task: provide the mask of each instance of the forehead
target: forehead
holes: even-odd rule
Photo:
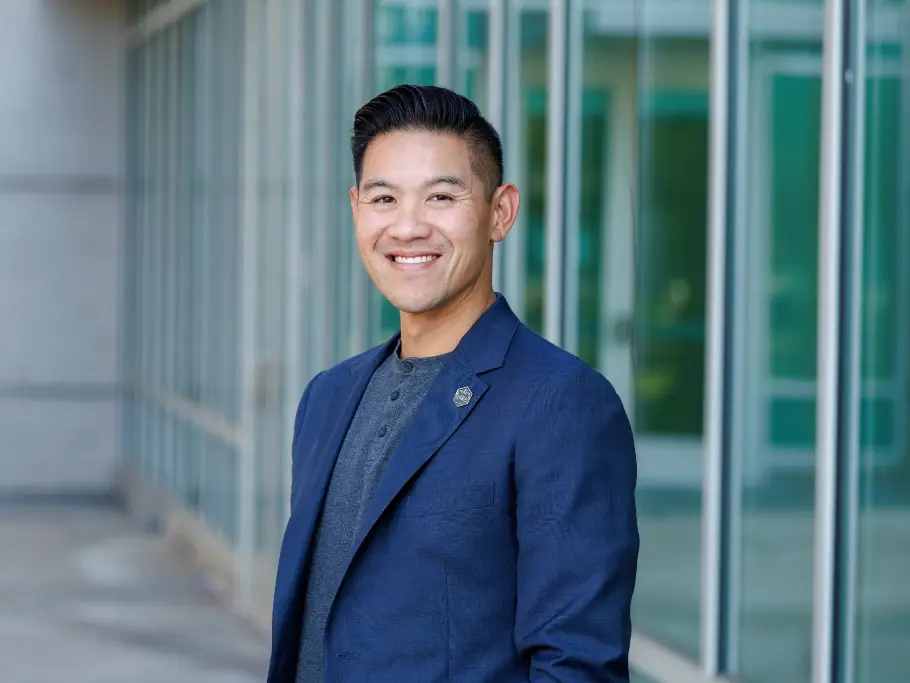
[[[465,140],[457,135],[420,130],[416,131],[396,131],[378,136],[371,141],[364,156],[363,167],[363,177],[394,174],[401,175],[423,172],[437,173],[442,172],[469,174],[471,169],[469,148]]]

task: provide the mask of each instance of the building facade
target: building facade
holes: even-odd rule
[[[117,287],[121,228],[123,61],[121,0],[77,0],[38,2],[0,2],[0,496],[57,492],[97,494],[108,490],[118,458],[115,439],[120,365],[116,342],[119,328]]]
[[[348,142],[353,113],[369,96],[400,82],[445,84],[475,99],[503,136],[507,174],[524,198],[517,226],[496,252],[496,283],[524,322],[603,372],[616,386],[634,423],[639,457],[640,571],[634,606],[633,666],[638,683],[737,681],[760,683],[898,683],[910,669],[910,14],[908,0],[163,0],[127,4],[125,203],[122,241],[121,448],[127,478],[185,518],[222,559],[240,609],[266,618],[288,501],[292,423],[301,392],[313,374],[390,336],[398,316],[374,291],[358,261],[347,197],[353,178]]]

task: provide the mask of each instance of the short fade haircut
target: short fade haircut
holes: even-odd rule
[[[436,86],[401,84],[378,95],[362,106],[355,115],[351,143],[356,184],[360,185],[365,154],[370,143],[375,137],[398,131],[423,131],[454,135],[463,139],[468,145],[472,170],[484,183],[487,199],[491,198],[495,189],[503,183],[503,160],[501,140],[496,130],[481,114],[476,104],[467,98],[446,88]]]

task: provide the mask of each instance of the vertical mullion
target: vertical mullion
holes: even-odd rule
[[[301,360],[304,347],[302,329],[304,315],[301,299],[303,292],[303,211],[302,190],[306,171],[302,152],[304,136],[304,119],[306,42],[304,0],[288,0],[287,10],[288,52],[287,88],[288,102],[287,208],[284,225],[286,282],[287,294],[285,298],[285,379],[283,383],[284,397],[284,445],[282,456],[284,491],[283,511],[286,519],[290,515],[291,455],[292,438],[297,405],[301,397],[301,383],[304,379]]]
[[[850,194],[844,217],[845,222],[844,239],[849,248],[845,252],[846,278],[843,285],[847,287],[842,308],[846,317],[847,350],[843,384],[845,429],[840,442],[842,454],[838,490],[842,498],[835,507],[839,512],[834,534],[840,539],[835,558],[835,591],[841,601],[835,608],[834,675],[838,683],[853,683],[855,670],[856,636],[855,621],[856,607],[859,497],[858,493],[861,450],[862,446],[860,426],[863,389],[862,352],[864,267],[865,255],[865,179],[866,81],[867,72],[866,51],[866,3],[861,0],[850,0],[850,19],[845,27],[847,50],[846,60],[852,67],[852,79],[847,81],[844,108],[849,116],[842,137],[846,146],[843,191]]]
[[[352,81],[353,110],[345,112],[345,115],[353,115],[355,110],[370,96],[372,88],[372,0],[349,0],[353,6],[353,15],[357,18],[353,25],[354,35],[350,49],[354,50],[350,68]],[[368,346],[370,339],[370,302],[371,284],[364,268],[357,263],[352,270],[351,297],[350,301],[351,309],[351,340],[357,354]],[[356,260],[356,253],[351,253],[350,257]]]
[[[547,157],[547,196],[545,230],[544,289],[544,336],[550,341],[557,345],[562,343],[562,325],[561,314],[564,286],[563,277],[565,186],[567,68],[568,50],[568,4],[562,0],[550,0],[548,18],[549,35],[548,68]]]
[[[522,87],[521,40],[522,0],[501,0],[504,16],[504,67],[503,72],[505,96],[501,134],[503,138],[505,176],[523,188],[526,175],[524,128],[524,95]],[[525,291],[526,269],[525,257],[527,240],[525,211],[520,211],[503,252],[503,290],[519,317],[525,317]]]
[[[163,238],[163,206],[165,199],[165,173],[163,169],[167,122],[165,104],[165,34],[158,34],[154,42],[155,104],[156,113],[154,117],[155,139],[154,171],[155,177],[154,186],[153,219],[151,225],[152,255],[151,280],[152,294],[152,327],[153,347],[151,356],[152,370],[151,376],[153,389],[159,394],[163,387],[163,350],[166,342],[162,299],[163,261],[161,257]],[[150,438],[154,485],[162,486],[161,457],[163,426],[161,415],[163,411],[161,403],[156,399],[153,403]]]
[[[504,100],[506,75],[505,64],[507,36],[507,0],[489,0],[488,61],[487,102],[488,109],[486,117],[502,137],[505,121],[505,104]],[[493,282],[494,291],[500,291],[504,283],[503,270],[504,264],[503,251],[506,242],[501,242],[494,247]]]
[[[897,268],[897,311],[904,311],[903,315],[898,314],[895,368],[897,381],[894,394],[896,405],[900,406],[910,398],[910,358],[902,350],[910,348],[910,295],[910,268]],[[898,193],[897,224],[898,228],[897,249],[899,254],[910,254],[910,132],[905,125],[900,133],[898,171]],[[900,21],[903,36],[907,37],[903,45],[899,72],[901,76],[900,87],[899,120],[910,121],[910,4],[904,3]],[[907,441],[908,431],[899,424],[894,430],[894,453],[905,453],[910,446]]]
[[[817,431],[813,623],[812,683],[834,683],[836,654],[835,650],[837,579],[836,571],[837,543],[838,461],[841,375],[840,369],[842,292],[841,271],[843,253],[842,208],[843,159],[845,48],[845,0],[826,0],[824,39],[820,181],[818,358],[816,433]]]
[[[314,97],[312,101],[315,114],[311,131],[314,167],[321,170],[312,179],[314,194],[312,220],[313,248],[308,262],[313,276],[310,289],[316,333],[308,337],[308,345],[313,349],[312,372],[319,371],[331,365],[334,360],[333,350],[335,342],[333,304],[323,293],[334,290],[332,261],[337,244],[330,226],[334,226],[333,215],[334,207],[330,199],[333,182],[337,176],[332,151],[336,140],[332,104],[335,95],[332,74],[332,8],[328,3],[316,2],[313,8],[314,25],[312,29],[314,51],[313,76]]]
[[[167,334],[164,359],[165,387],[168,394],[175,395],[179,394],[178,381],[178,358],[180,351],[178,304],[179,268],[177,264],[177,245],[180,227],[179,199],[180,195],[180,97],[179,61],[180,57],[180,24],[172,24],[166,34],[167,67],[166,84],[168,91],[168,147],[166,173],[168,183],[164,235],[165,239],[163,268],[165,293],[164,306],[165,329]],[[178,468],[176,442],[178,424],[182,417],[169,409],[164,426],[164,453],[166,468],[167,487],[173,497],[177,492]]]
[[[575,355],[579,349],[579,310],[581,223],[581,152],[583,121],[584,41],[584,2],[580,0],[567,0],[566,48],[568,52],[565,72],[566,78],[564,103],[565,109],[565,151],[565,169],[563,174],[564,200],[564,213],[559,223],[565,226],[565,247],[563,270],[564,293],[558,307],[562,314],[563,347]]]
[[[211,299],[212,273],[211,207],[213,195],[213,168],[211,163],[212,103],[215,94],[212,52],[212,29],[214,16],[210,6],[200,12],[200,23],[197,70],[200,94],[196,128],[199,159],[198,163],[199,175],[199,267],[200,305],[197,313],[200,317],[197,353],[198,364],[196,369],[199,401],[204,408],[211,409],[211,364],[210,360],[211,316],[213,308]],[[208,435],[198,430],[198,504],[201,514],[206,508],[205,491],[209,474],[208,459],[211,450]]]
[[[373,19],[372,0],[351,0],[354,10],[354,16],[358,18],[354,25],[356,36],[354,40],[355,52],[352,59],[353,109],[347,113],[352,116],[355,110],[370,97],[372,90],[373,61],[372,46],[372,23]],[[352,279],[351,314],[351,336],[358,353],[369,345],[372,326],[370,305],[372,286],[365,269],[358,264],[353,268]],[[356,253],[350,256],[356,259]],[[347,163],[351,163],[349,156]]]
[[[255,545],[255,506],[256,466],[255,462],[256,364],[256,311],[258,180],[258,134],[260,33],[261,5],[260,0],[246,0],[243,5],[244,11],[242,29],[242,115],[240,119],[242,147],[240,158],[241,219],[240,288],[240,314],[237,319],[240,344],[239,382],[240,398],[240,445],[237,483],[238,489],[238,588],[237,599],[241,609],[249,610],[253,608],[252,568]]]
[[[455,38],[458,24],[455,20],[455,0],[437,0],[436,43],[436,83],[441,86],[451,88],[455,87]]]
[[[709,197],[706,358],[705,376],[704,445],[701,581],[701,654],[704,671],[708,677],[717,676],[721,670],[724,571],[724,489],[730,482],[724,475],[728,361],[727,346],[727,319],[729,206],[735,206],[736,197],[730,190],[729,174],[736,151],[730,121],[739,114],[733,94],[732,71],[738,67],[731,58],[735,53],[731,49],[733,0],[718,0],[714,2],[710,43],[711,47]]]

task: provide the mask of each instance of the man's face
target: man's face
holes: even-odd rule
[[[417,315],[434,310],[470,293],[481,277],[490,277],[492,265],[491,242],[501,240],[509,228],[503,230],[501,217],[495,209],[496,199],[488,201],[482,180],[473,173],[467,142],[456,136],[422,131],[398,131],[373,138],[365,154],[359,188],[352,188],[351,197],[358,249],[367,271],[380,292],[400,311]]]

